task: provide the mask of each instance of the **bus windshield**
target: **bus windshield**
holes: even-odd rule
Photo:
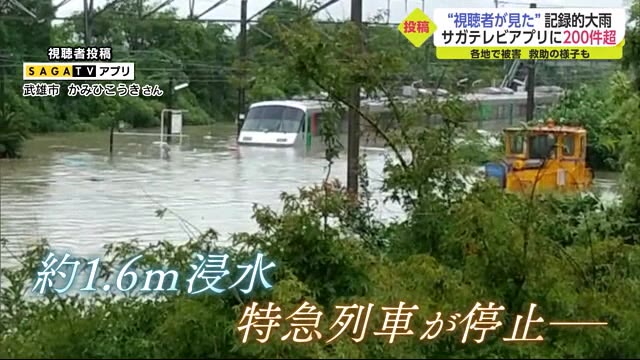
[[[297,108],[275,105],[273,106],[260,106],[251,108],[248,113],[244,124],[242,130],[247,131],[295,133],[299,132],[304,120],[305,112]]]

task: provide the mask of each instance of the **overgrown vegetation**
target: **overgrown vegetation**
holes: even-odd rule
[[[588,132],[588,148],[587,155],[590,166],[597,170],[621,171],[623,167],[621,141],[632,125],[633,119],[634,94],[629,87],[627,77],[624,73],[618,73],[611,79],[597,86],[583,85],[574,90],[569,91],[560,103],[550,109],[547,116],[563,124],[584,126]]]
[[[48,46],[84,46],[84,21],[81,15],[58,24],[36,21],[17,8],[8,6],[0,28],[0,58],[4,72],[5,98],[16,110],[16,115],[27,120],[18,129],[4,121],[2,126],[11,126],[7,131],[11,133],[22,133],[26,130],[33,133],[69,131],[89,131],[109,128],[114,121],[124,121],[135,127],[158,126],[159,112],[169,104],[169,85],[172,78],[176,84],[187,80],[190,86],[175,93],[174,106],[188,110],[184,119],[186,125],[209,124],[216,121],[232,121],[237,107],[237,89],[241,81],[238,71],[245,66],[247,70],[246,84],[248,101],[288,97],[318,89],[309,79],[294,76],[295,71],[281,60],[289,55],[281,42],[273,40],[280,26],[294,23],[304,12],[288,0],[279,1],[259,18],[258,23],[249,27],[248,36],[249,59],[245,64],[238,60],[237,40],[226,25],[215,23],[202,24],[195,21],[178,21],[175,10],[167,8],[151,13],[157,4],[149,0],[120,0],[112,7],[95,10],[100,13],[92,19],[89,42],[92,46],[112,46],[114,60],[136,63],[136,84],[159,84],[166,94],[161,98],[127,97],[67,97],[63,86],[61,95],[56,98],[20,98],[22,83],[21,70],[23,61],[46,61]],[[395,52],[408,60],[409,66],[394,75],[394,79],[405,84],[421,79],[426,86],[440,86],[447,89],[460,90],[457,84],[464,77],[469,85],[478,80],[481,86],[488,86],[504,77],[503,62],[474,62],[440,61],[436,59],[431,41],[416,50],[393,26],[370,24],[366,31],[367,47],[370,52]],[[541,84],[553,80],[554,84],[563,86],[594,80],[592,69],[577,70],[569,77],[563,76],[555,69],[541,64],[537,74]],[[50,0],[22,0],[23,4],[41,19],[48,19],[55,10]],[[327,36],[336,38],[345,29],[342,24],[325,24],[317,28]],[[18,154],[17,147],[21,142],[12,137],[8,140],[0,139],[5,151],[0,152],[5,156]],[[369,20],[384,24],[384,16],[379,15]],[[139,20],[139,13],[149,15]]]
[[[598,85],[584,84],[568,92],[563,101],[549,111],[548,116],[565,123],[584,126],[588,131],[588,160],[593,169],[600,170],[622,171],[628,163],[623,154],[626,148],[622,146],[623,140],[637,121],[638,110],[637,93],[640,89],[640,63],[638,54],[640,50],[640,2],[634,0],[631,6],[629,23],[626,30],[624,52],[622,63],[625,73],[618,73],[611,79],[607,79]]]
[[[471,169],[455,138],[466,129],[468,110],[456,97],[441,103],[428,98],[414,106],[394,104],[397,129],[380,129],[375,119],[366,119],[392,150],[385,169],[384,188],[392,201],[402,204],[407,218],[383,224],[374,219],[376,205],[371,201],[364,172],[359,201],[354,202],[342,185],[330,179],[296,194],[283,194],[281,211],[255,205],[254,218],[259,225],[258,232],[234,234],[232,248],[219,248],[215,231],[206,232],[179,246],[165,242],[142,249],[133,241],[109,247],[104,274],[135,254],[144,253],[137,269],[173,268],[180,274],[179,291],[136,297],[85,297],[28,296],[48,247],[45,243],[23,256],[21,269],[2,269],[5,287],[0,296],[0,356],[11,358],[108,358],[441,358],[445,357],[584,358],[629,358],[640,354],[639,342],[640,252],[637,224],[640,220],[640,191],[637,180],[640,167],[640,128],[638,119],[638,96],[630,82],[618,77],[611,91],[616,120],[629,125],[616,144],[625,170],[624,204],[604,208],[594,196],[553,197],[509,195],[482,180],[471,185],[461,177]],[[274,27],[275,40],[289,54],[284,62],[294,70],[293,77],[308,79],[313,85],[328,91],[336,104],[347,104],[348,84],[358,81],[369,91],[385,91],[394,74],[407,68],[406,60],[391,52],[358,54],[352,51],[359,41],[352,27],[340,29],[340,37],[332,38],[308,20],[295,25]],[[231,263],[244,263],[258,252],[278,264],[271,280],[275,287],[247,295],[232,290],[221,294],[188,295],[185,288],[195,253],[229,253]],[[268,343],[243,342],[237,327],[245,308],[255,301],[263,305],[270,301],[281,307],[283,319]],[[325,343],[339,328],[329,329],[339,315],[336,305],[375,304],[364,342],[354,343],[347,332],[330,345]],[[302,344],[279,340],[291,328],[285,318],[306,300],[324,312],[318,327],[324,339]],[[465,344],[460,343],[465,329],[463,318],[476,302],[502,304],[506,310],[498,315],[503,325],[488,333],[482,345],[474,342],[481,333],[472,329]],[[411,320],[412,336],[398,336],[392,345],[387,337],[372,334],[382,330],[385,318],[382,306],[398,306],[401,301],[420,307]],[[543,343],[512,343],[501,340],[510,336],[519,313],[526,319],[530,303],[538,304],[533,319],[542,316],[546,324],[532,324],[529,337],[544,336]],[[419,339],[440,311],[446,328],[451,314],[460,313],[456,332],[443,332],[434,340]],[[424,112],[443,118],[444,127],[416,128],[415,123]],[[548,321],[605,321],[608,326],[574,327],[550,327]],[[328,140],[327,159],[332,161],[340,144]]]

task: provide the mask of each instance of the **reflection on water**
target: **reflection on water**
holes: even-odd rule
[[[182,146],[171,144],[168,159],[161,160],[156,137],[116,136],[113,160],[108,157],[108,134],[67,134],[39,139],[29,144],[23,160],[0,162],[2,204],[1,228],[2,236],[8,238],[14,253],[26,243],[45,237],[57,248],[71,248],[76,255],[96,254],[105,243],[137,238],[144,242],[155,242],[163,239],[180,241],[187,239],[180,220],[168,214],[161,219],[156,216],[155,210],[166,207],[202,230],[212,227],[226,238],[229,233],[254,230],[256,226],[250,217],[253,203],[278,207],[281,191],[291,192],[302,186],[318,182],[326,176],[327,164],[321,153],[304,156],[298,149],[236,148],[232,129],[221,127],[216,134],[209,134],[206,128],[191,129]],[[374,186],[382,173],[383,155],[380,151],[369,153],[370,174]],[[346,160],[340,159],[331,167],[332,175],[342,179],[346,173]],[[389,216],[399,212],[382,208],[380,216]]]
[[[24,159],[0,162],[1,234],[10,240],[11,252],[18,253],[25,244],[46,237],[56,248],[67,248],[76,255],[91,256],[100,252],[105,243],[137,238],[143,242],[155,242],[163,239],[181,241],[187,239],[180,220],[168,214],[159,219],[154,211],[166,207],[202,230],[211,227],[221,233],[224,240],[229,233],[255,230],[255,224],[251,219],[252,203],[280,207],[279,197],[282,191],[294,192],[299,187],[319,182],[326,176],[327,164],[322,153],[304,155],[300,150],[235,146],[233,127],[226,126],[187,128],[188,137],[181,145],[171,144],[167,159],[161,159],[156,136],[116,136],[113,159],[108,159],[108,133],[66,134],[39,138],[28,144]],[[380,187],[384,152],[363,150],[368,156],[368,169],[372,187]],[[401,210],[395,205],[381,205],[378,216],[383,218],[401,216]],[[332,176],[345,180],[346,162],[343,156],[331,167]],[[599,182],[599,187],[607,189],[615,182],[614,178]],[[10,255],[2,253],[3,261]]]

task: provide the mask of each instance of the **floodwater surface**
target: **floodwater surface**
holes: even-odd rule
[[[253,147],[237,147],[232,124],[185,128],[187,136],[181,145],[175,140],[167,154],[162,155],[157,136],[134,136],[119,134],[114,139],[114,156],[109,158],[109,136],[108,132],[92,133],[70,133],[37,137],[27,143],[23,159],[0,162],[0,234],[9,240],[10,253],[4,251],[0,256],[5,266],[12,262],[10,257],[21,252],[26,246],[44,237],[57,249],[66,249],[76,256],[90,256],[101,252],[104,244],[137,238],[143,243],[154,243],[160,240],[180,242],[189,238],[183,227],[185,220],[203,231],[210,227],[220,233],[223,241],[233,232],[254,231],[257,227],[251,217],[253,203],[280,208],[279,196],[283,191],[294,192],[300,187],[320,182],[327,176],[327,163],[322,152],[303,154],[300,150]],[[373,189],[380,187],[385,154],[382,150],[361,150],[367,154],[369,176]],[[615,178],[599,178],[596,187],[606,197],[613,198]],[[387,219],[403,215],[398,205],[380,204],[378,217]],[[346,173],[346,158],[342,155],[331,167],[331,175],[344,181]],[[162,219],[156,215],[156,209],[169,208]],[[377,191],[375,196],[380,200],[384,195]]]

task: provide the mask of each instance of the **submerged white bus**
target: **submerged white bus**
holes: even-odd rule
[[[250,145],[280,147],[309,146],[318,142],[322,134],[322,121],[327,118],[331,105],[328,101],[316,100],[274,100],[259,102],[251,104],[238,138],[238,144],[243,145]],[[501,89],[493,89],[494,94],[489,91],[463,95],[463,100],[471,104],[474,111],[471,116],[479,130],[500,131],[505,127],[526,121],[527,92],[504,93]],[[392,114],[385,101],[379,100],[361,100],[361,107],[363,112],[374,114],[380,120],[384,122],[393,120]],[[537,107],[545,107],[556,103],[562,95],[562,89],[555,87],[538,87],[535,93],[535,102]],[[346,133],[347,125],[346,111],[344,110],[339,130],[342,134]],[[361,127],[367,126],[362,123]]]
[[[309,123],[308,118],[311,113],[322,109],[321,103],[317,102],[317,106],[306,101],[296,101],[289,100],[285,101],[267,101],[251,104],[248,112],[246,115],[238,140],[238,144],[255,145],[280,146],[289,147],[298,144],[303,144],[309,132]]]

